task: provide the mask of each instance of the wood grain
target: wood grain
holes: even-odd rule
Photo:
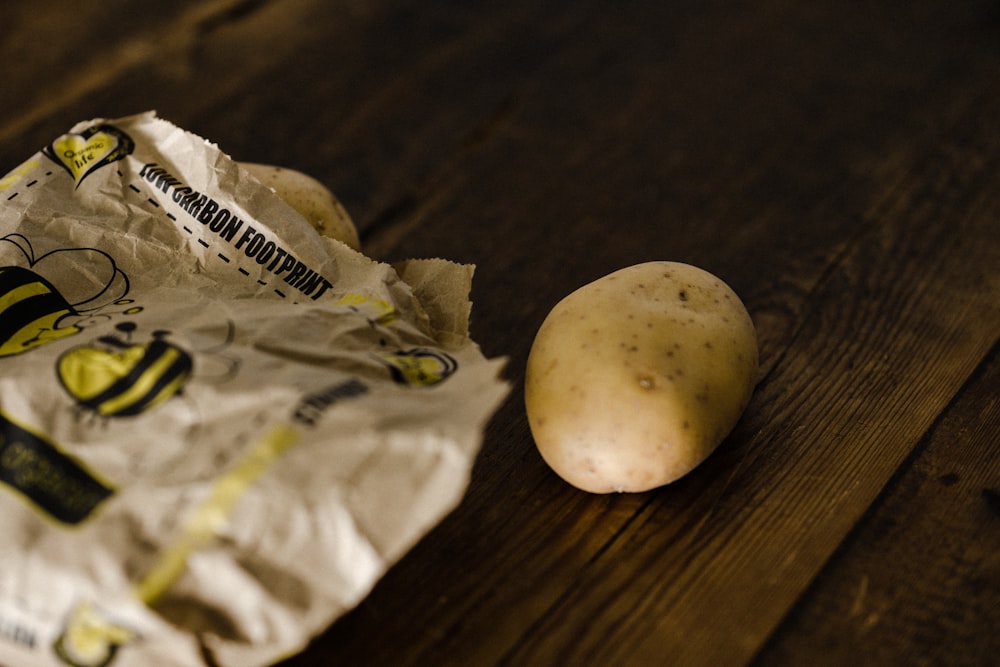
[[[959,315],[948,303],[957,295],[966,300],[965,286],[988,280],[980,267],[999,265],[995,250],[979,255],[980,242],[994,225],[997,201],[978,206],[979,222],[942,229],[939,235],[909,233],[912,224],[927,229],[908,207],[905,216],[881,220],[878,233],[856,244],[813,296],[821,305],[760,389],[749,428],[758,427],[725,487],[710,496],[717,498],[694,533],[678,547],[671,530],[663,530],[662,521],[688,521],[666,508],[664,518],[653,520],[659,509],[655,503],[621,535],[571,598],[552,613],[538,633],[537,646],[523,641],[514,662],[531,661],[538,654],[548,663],[566,654],[609,663],[637,657],[636,664],[668,654],[680,664],[742,664],[785,614],[772,615],[795,600],[889,480],[959,387],[947,379],[967,377],[994,343],[999,325],[995,283]],[[583,623],[622,628],[598,638],[581,632]],[[928,375],[927,359],[935,349],[950,360]],[[932,184],[943,180],[940,163],[930,159]],[[906,254],[909,262],[888,261],[889,255]],[[975,138],[988,142],[994,129]],[[941,216],[937,205],[926,215]],[[733,629],[720,636],[719,627]]]
[[[712,2],[531,3],[257,0],[163,3],[140,13],[129,3],[49,3],[44,12],[20,0],[8,4],[0,60],[12,65],[0,77],[0,171],[8,170],[77,121],[150,110],[214,141],[236,158],[287,165],[314,175],[336,192],[358,224],[366,253],[383,260],[436,255],[476,264],[472,334],[490,356],[506,355],[513,392],[491,422],[464,503],[391,570],[362,604],[285,664],[502,665],[989,664],[1000,600],[992,505],[997,479],[997,341],[1000,334],[1000,12],[990,0],[888,2],[859,8],[832,2]],[[652,259],[686,260],[717,273],[744,298],[758,328],[762,376],[745,420],[706,464],[678,483],[648,494],[593,496],[574,491],[549,472],[535,451],[521,406],[523,367],[534,332],[555,302],[574,288],[616,268]]]
[[[1000,453],[995,445],[1000,426],[1000,357],[995,346],[988,359],[912,453],[835,554],[754,661],[754,665],[842,664],[992,665],[1000,647],[994,628],[1000,627],[1000,550],[998,526],[997,486],[1000,481]]]
[[[723,646],[716,650],[730,656],[736,663],[747,656],[742,651],[751,648],[767,634],[766,626],[754,634],[747,621],[758,610],[738,610],[729,614],[727,624],[722,616],[731,605],[726,592],[738,591],[745,605],[760,591],[752,586],[749,591],[739,592],[742,584],[762,578],[761,568],[768,576],[782,575],[788,578],[771,586],[780,585],[786,588],[778,592],[792,600],[797,592],[796,586],[803,586],[837,543],[838,533],[827,534],[823,521],[817,521],[817,530],[825,530],[819,545],[795,544],[799,540],[808,538],[789,530],[788,522],[766,527],[773,535],[744,537],[743,533],[724,533],[714,538],[719,543],[706,543],[705,529],[693,529],[718,517],[718,496],[710,493],[713,489],[696,486],[686,495],[683,488],[671,489],[671,511],[680,513],[680,518],[673,518],[679,524],[665,529],[661,519],[647,529],[654,537],[631,538],[644,544],[653,539],[646,557],[650,562],[631,556],[624,545],[602,568],[596,567],[596,574],[585,573],[579,585],[567,591],[563,582],[548,584],[556,576],[560,562],[555,556],[544,555],[549,562],[533,564],[536,569],[524,572],[523,556],[518,557],[518,551],[526,548],[542,553],[554,546],[575,549],[577,544],[556,529],[550,532],[547,544],[527,548],[522,542],[512,544],[518,551],[510,552],[502,541],[507,533],[502,531],[493,545],[503,557],[497,560],[505,564],[509,555],[513,560],[508,568],[507,581],[516,581],[520,575],[532,581],[544,582],[529,591],[514,586],[504,591],[494,591],[495,572],[478,581],[488,593],[488,599],[467,601],[456,609],[454,606],[440,610],[443,615],[430,614],[436,625],[447,628],[437,642],[426,649],[421,644],[416,647],[418,657],[413,658],[414,664],[429,655],[446,664],[492,663],[499,656],[517,662],[549,664],[570,655],[581,659],[624,659],[638,654],[634,651],[637,643],[641,646],[646,641],[650,655],[678,646],[678,637],[690,642],[698,633],[700,623],[705,639],[691,647],[691,654],[682,654],[691,660],[679,660],[678,664],[715,664],[718,653],[707,649],[718,642]],[[788,489],[787,499],[752,500],[751,507],[758,506],[762,517],[776,511],[788,515],[793,527],[812,521],[818,507],[825,504],[825,495],[812,498],[806,491],[815,492],[811,486],[817,481],[811,478],[819,474],[817,471],[833,466],[839,460],[832,456],[843,445],[843,438],[849,435],[867,447],[867,457],[847,460],[838,474],[848,475],[871,472],[871,480],[868,475],[860,475],[869,486],[837,500],[862,513],[866,502],[881,488],[920,433],[920,423],[909,423],[910,430],[883,436],[879,430],[904,415],[877,412],[866,415],[861,411],[866,407],[875,411],[884,410],[887,404],[898,410],[913,398],[909,394],[893,399],[891,391],[909,391],[905,377],[883,378],[890,367],[888,353],[900,336],[909,336],[912,327],[917,329],[925,325],[912,321],[899,322],[897,318],[882,316],[880,309],[896,301],[907,304],[914,296],[906,291],[894,294],[894,279],[904,283],[925,275],[925,267],[920,263],[935,256],[942,237],[925,238],[926,244],[919,250],[908,251],[913,262],[900,275],[873,276],[898,250],[906,246],[910,228],[922,229],[922,225],[937,226],[936,219],[909,220],[909,201],[915,191],[932,200],[939,189],[939,181],[949,181],[953,173],[961,175],[966,169],[962,161],[972,155],[956,157],[947,174],[927,174],[908,183],[908,170],[917,168],[917,164],[934,165],[943,156],[928,152],[913,156],[914,145],[900,146],[897,150],[915,161],[907,162],[897,152],[886,160],[901,160],[894,165],[897,170],[888,173],[903,182],[892,183],[888,198],[884,193],[874,194],[866,209],[858,212],[858,227],[848,231],[824,258],[829,264],[811,273],[812,282],[787,270],[777,269],[782,281],[776,286],[764,282],[755,283],[763,291],[758,301],[777,304],[780,313],[812,313],[813,317],[792,322],[802,328],[793,337],[793,344],[810,344],[806,350],[795,350],[801,356],[797,366],[776,379],[768,377],[768,385],[774,384],[775,390],[784,385],[796,402],[763,420],[773,425],[768,445],[776,447],[779,442],[783,450],[790,447],[795,455],[802,456],[800,450],[813,445],[816,438],[827,448],[819,450],[808,464],[812,469],[789,474],[797,485]],[[707,582],[716,580],[712,575],[718,574],[710,568],[711,574],[698,574],[697,569],[712,563],[705,549],[716,548],[728,559],[736,556],[724,551],[726,544],[748,545],[748,540],[759,540],[759,549],[774,548],[775,543],[781,558],[786,558],[789,545],[795,554],[795,562],[784,564],[779,560],[773,572],[771,567],[750,568],[743,560],[717,567],[730,567],[726,584],[709,586]],[[689,575],[694,583],[687,583],[680,591],[702,597],[708,589],[721,597],[699,605],[693,598],[678,597],[675,605],[679,616],[687,616],[692,608],[702,610],[705,616],[680,624],[680,630],[666,632],[658,624],[678,620],[665,614],[665,605],[648,600],[646,594],[637,592],[648,590],[649,581],[676,582],[676,573],[669,568],[693,568],[695,573]],[[607,228],[598,222],[573,217],[573,221],[583,224],[573,226],[573,234],[595,239],[593,244],[571,239],[569,243],[575,244],[561,257],[586,257],[588,260],[602,261],[627,241],[617,241],[612,248],[595,241]],[[409,636],[406,627],[408,616],[405,612],[406,602],[383,601],[377,594],[372,598],[388,627],[371,642],[356,639],[378,655],[378,646],[383,646],[395,636]],[[920,297],[928,312],[912,315],[920,321],[940,319],[934,330],[925,332],[924,344],[949,351],[948,342],[933,339],[949,320],[944,309],[934,313],[949,297],[948,291],[935,287],[930,295]],[[509,202],[515,213],[530,215],[542,221],[561,213],[565,217],[582,214],[572,208],[556,210],[567,205],[566,199],[547,205],[537,196],[518,206],[517,202]],[[990,332],[996,329],[995,311],[978,332],[983,335],[967,351],[968,356],[958,367],[944,370],[943,377],[953,373],[959,378],[975,364],[992,341]],[[981,300],[979,306],[988,306],[996,286],[978,283],[982,267],[991,265],[992,258],[960,258],[956,261],[977,267],[971,276],[961,278],[958,284],[979,285]],[[516,275],[514,265],[500,269],[514,293],[527,293],[531,289],[562,291],[550,284],[527,285],[534,274]],[[503,238],[517,238],[523,230],[530,234],[526,244],[543,243],[541,234],[531,237],[527,222],[499,220],[491,209],[483,213],[490,217],[490,224],[483,228],[496,232],[495,222],[509,228],[510,234],[503,234]],[[965,91],[937,109],[952,123],[956,110],[967,109],[979,91]],[[477,192],[466,196],[456,194],[462,204],[434,206],[446,221],[455,211],[473,208],[469,200],[477,198]],[[988,236],[992,221],[985,215],[974,225],[966,241],[974,245]],[[808,201],[797,204],[813,215],[830,214],[834,204],[830,200],[844,195],[843,191],[824,198],[810,211]],[[825,246],[818,242],[818,234],[822,232],[822,226],[805,226],[803,234],[811,235],[808,239],[800,239],[801,246],[815,252]],[[345,649],[348,655],[354,649],[351,638],[358,637],[357,629],[349,620],[342,635],[337,627],[332,631],[336,641],[346,641],[352,648]],[[795,462],[790,456],[772,457],[767,451],[762,464],[779,471]],[[732,485],[728,492],[745,503],[754,493],[765,494],[764,488],[755,491],[752,483],[735,491]],[[606,164],[608,158],[601,151],[609,147],[593,136],[593,143],[578,150],[597,157],[599,154]],[[469,582],[462,595],[476,595],[477,577],[483,577],[482,568],[470,567]],[[899,208],[892,231],[883,232],[876,229],[893,207]],[[809,388],[801,373],[807,370],[817,390],[812,403],[798,394]],[[532,611],[545,604],[543,598],[550,600],[553,607],[546,617],[534,622],[525,619],[533,618]],[[787,431],[787,420],[798,419],[808,424],[811,418],[819,422],[807,430]],[[946,216],[959,210],[968,202],[959,200],[927,215]],[[562,269],[551,266],[560,256],[554,254],[545,260],[546,274],[558,280],[562,275]],[[623,628],[621,636],[587,632],[590,626]],[[488,501],[500,503],[501,487],[476,488],[489,495]],[[858,516],[846,515],[832,518],[843,521],[839,529],[841,536]],[[757,257],[763,256],[762,265],[775,265],[766,261],[776,258],[765,248],[753,248]],[[939,406],[947,403],[950,389],[952,392],[958,385],[942,388],[936,397]],[[734,466],[738,469],[739,458],[712,472],[724,477]],[[743,634],[729,633],[727,640],[720,640],[716,628],[736,628]],[[933,418],[935,405],[919,409],[924,415],[923,427]],[[472,645],[462,641],[462,637],[489,637],[490,641]],[[917,374],[924,364],[918,357],[911,360],[910,374]],[[852,396],[850,391],[855,384],[866,388],[867,397]],[[519,193],[532,193],[523,182],[505,189]],[[653,626],[643,626],[640,612],[649,609]],[[844,234],[844,221],[821,221]],[[625,525],[638,531],[644,516],[642,514]],[[789,360],[789,350],[766,356],[770,359]],[[881,450],[896,447],[895,458],[885,460]],[[534,131],[525,134],[532,141],[541,141],[543,132]],[[829,414],[831,400],[835,406],[840,400],[843,413]],[[465,562],[475,563],[491,550],[484,549]],[[452,586],[456,573],[449,571],[440,575]],[[763,552],[758,558],[769,562],[774,559],[774,552]],[[966,320],[975,320],[978,317],[975,307],[964,315]],[[578,518],[587,517],[587,506],[576,509]],[[526,635],[520,638],[512,627],[521,624]],[[513,418],[516,408],[501,413],[500,418]],[[743,524],[735,519],[723,523],[728,528]],[[511,128],[509,131],[516,142],[521,128]],[[846,179],[841,181],[841,188],[858,187]],[[502,331],[516,328],[516,322],[505,322]],[[977,140],[991,140],[989,131],[983,131]],[[818,516],[827,519],[832,511],[822,508]],[[594,596],[581,601],[577,589]],[[777,259],[786,262],[802,259],[778,255]],[[480,202],[498,201],[498,197],[478,197]],[[957,122],[966,122],[976,117],[978,110]],[[805,510],[799,508],[803,498],[812,503]],[[782,336],[768,329],[763,330],[766,337],[770,332],[778,341]],[[800,146],[785,146],[785,151],[805,150]],[[551,507],[548,498],[540,498],[540,506]],[[855,330],[863,331],[862,342],[857,342]],[[843,479],[827,480],[827,484],[844,484]],[[781,617],[773,617],[759,622],[774,623]],[[931,285],[909,285],[918,291]],[[828,335],[820,335],[829,325],[834,327]],[[417,632],[436,636],[425,627]],[[775,596],[765,598],[767,603],[775,605]],[[496,619],[505,612],[511,616],[502,621]],[[703,558],[694,562],[697,567],[686,563],[698,556]],[[503,476],[498,484],[506,484],[512,480]],[[649,596],[666,591],[655,587]],[[600,653],[596,647],[599,643],[608,653]],[[782,238],[779,243],[794,245],[790,240]],[[677,547],[678,537],[689,540]],[[734,187],[746,187],[745,181],[739,181]],[[941,229],[944,238],[949,236],[947,228]],[[842,348],[829,346],[834,339]],[[522,152],[540,157],[527,148]],[[840,495],[840,488],[833,490],[835,498]],[[556,157],[565,154],[559,151],[551,151]],[[688,504],[676,501],[679,494]],[[654,127],[642,126],[643,129],[655,132]],[[851,364],[849,369],[843,363],[845,357]],[[775,234],[772,219],[769,234]],[[605,589],[599,583],[610,579]],[[855,423],[860,421],[864,429],[859,430]],[[572,529],[589,530],[590,525]],[[591,254],[584,254],[584,248],[591,248]],[[663,583],[661,586],[678,586],[674,583]],[[528,160],[512,160],[520,165]],[[934,280],[948,279],[940,274]],[[961,237],[965,230],[954,230]],[[975,179],[984,173],[970,174]],[[524,603],[523,614],[517,605]],[[462,186],[468,183],[468,178],[461,180]],[[861,343],[875,346],[870,350]],[[757,478],[757,485],[767,478]],[[900,248],[890,246],[898,241]],[[822,313],[821,319],[815,319],[817,313]],[[733,195],[720,188],[720,193]],[[791,436],[796,442],[786,443]],[[608,549],[616,549],[619,541]],[[443,548],[437,541],[434,548]],[[503,254],[496,258],[504,262]],[[740,642],[739,646],[725,642]],[[614,168],[605,173],[615,174]],[[391,605],[383,610],[382,604]],[[588,164],[587,160],[581,160],[581,164]],[[484,267],[483,271],[490,271],[490,267]],[[662,539],[655,539],[656,535],[662,535]],[[504,653],[504,643],[509,647]],[[510,174],[510,178],[516,178],[516,174]],[[700,499],[705,494],[705,500]]]

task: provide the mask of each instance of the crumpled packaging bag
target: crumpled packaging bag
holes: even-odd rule
[[[509,391],[500,374],[504,359],[486,359],[468,333],[472,268],[433,258],[386,266],[318,233],[285,202],[212,144],[150,113],[81,123],[0,180],[0,532],[0,663],[9,667],[268,665],[295,653],[368,593],[382,574],[462,499],[487,421]]]

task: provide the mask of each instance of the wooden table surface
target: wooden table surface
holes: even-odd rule
[[[489,424],[464,502],[384,576],[369,597],[283,667],[347,665],[988,665],[1000,652],[1000,5],[993,0],[640,2],[224,0],[149,3],[9,0],[0,14],[0,172],[6,172],[78,121],[155,109],[165,118],[212,140],[237,159],[285,165],[314,175],[338,195],[358,225],[366,254],[381,260],[437,256],[476,264],[472,334],[488,356],[507,356],[511,394]],[[566,485],[545,466],[534,446],[523,409],[524,366],[533,335],[552,305],[575,288],[617,268],[657,258],[694,263],[722,277],[743,298],[758,330],[762,370],[760,382],[742,422],[706,463],[678,482],[645,494],[590,495]]]

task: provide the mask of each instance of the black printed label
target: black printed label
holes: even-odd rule
[[[114,492],[93,477],[84,467],[61,451],[52,443],[9,420],[5,415],[0,414],[0,481],[18,491],[54,518],[66,524],[79,524],[104,500]]]

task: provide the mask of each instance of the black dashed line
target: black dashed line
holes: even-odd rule
[[[282,292],[276,289],[273,291],[282,298],[286,298],[286,295]]]
[[[51,176],[53,172],[49,171],[48,171],[44,174],[47,176]]]
[[[39,180],[35,179],[26,184],[26,187],[30,187],[39,182],[37,181]]]
[[[227,264],[232,263],[232,259],[223,253],[217,253],[218,258]],[[238,272],[246,277],[250,276],[250,272],[241,267],[237,267]],[[169,212],[165,212],[165,216],[169,219],[176,222],[177,220],[176,216]],[[189,234],[194,234],[193,230],[185,224],[180,227]],[[198,239],[199,244],[207,248],[211,247],[209,243],[202,239]],[[279,290],[275,289],[274,292],[282,298],[287,298],[287,295]],[[159,209],[160,204],[151,198],[146,200]],[[259,279],[256,281],[259,285],[266,286],[267,282]],[[132,189],[138,191],[134,186],[129,185]]]
[[[140,192],[140,189],[134,185],[133,184],[129,184],[129,188],[135,192],[138,193]]]
[[[8,202],[9,201],[12,200],[18,196],[18,193],[16,192],[7,197]]]

